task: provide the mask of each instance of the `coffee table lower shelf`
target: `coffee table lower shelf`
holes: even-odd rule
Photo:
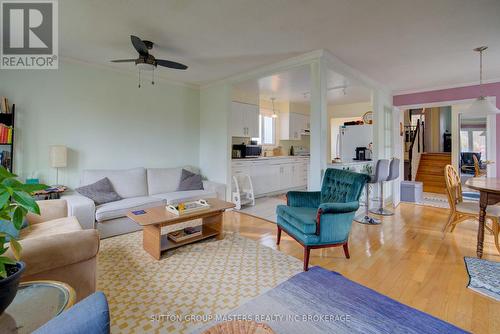
[[[161,236],[161,243],[160,250],[163,251],[176,248],[184,245],[199,241],[219,235],[221,233],[215,229],[208,226],[202,226],[202,234],[188,239],[177,242],[175,242],[169,239],[166,234]]]

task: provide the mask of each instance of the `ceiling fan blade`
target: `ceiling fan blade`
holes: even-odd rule
[[[161,66],[174,69],[185,70],[189,67],[183,64],[167,60],[160,59],[156,59],[156,64]]]
[[[115,60],[111,60],[111,62],[119,63],[126,62],[134,62],[137,60],[135,59],[119,59]]]
[[[133,45],[137,52],[141,55],[148,55],[148,49],[146,45],[139,37],[132,35],[130,37]]]

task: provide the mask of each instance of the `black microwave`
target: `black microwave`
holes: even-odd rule
[[[259,145],[246,145],[246,150],[245,157],[249,158],[250,157],[260,157],[262,153],[262,147]]]
[[[246,158],[257,157],[261,156],[262,152],[262,147],[259,145],[252,145],[238,144],[232,146],[232,158],[236,159],[241,158]]]

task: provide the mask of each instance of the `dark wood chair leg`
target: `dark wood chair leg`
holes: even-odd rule
[[[304,264],[303,269],[304,271],[308,271],[309,258],[310,252],[310,248],[306,246],[304,248]]]
[[[348,242],[347,242],[343,244],[343,247],[346,258],[348,259],[350,258],[348,246]]]
[[[276,244],[279,245],[280,243],[281,235],[281,231],[282,231],[280,227],[278,225],[277,227],[277,239]]]

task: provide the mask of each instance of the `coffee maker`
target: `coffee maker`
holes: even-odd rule
[[[369,160],[370,160],[368,154],[368,149],[365,147],[356,147],[356,156],[354,160],[362,161]]]

